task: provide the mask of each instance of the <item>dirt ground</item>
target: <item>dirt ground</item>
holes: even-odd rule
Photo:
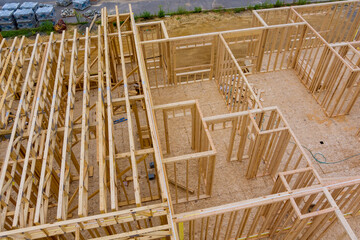
[[[250,11],[246,11],[239,13],[228,12],[222,13],[217,13],[213,12],[194,14],[174,16],[169,18],[159,19],[160,20],[164,20],[168,33],[170,37],[174,37],[188,35],[204,33],[221,31],[237,29],[247,28],[251,27],[252,15]]]

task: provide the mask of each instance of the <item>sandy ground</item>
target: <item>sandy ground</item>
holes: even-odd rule
[[[162,19],[165,23],[169,36],[172,37],[196,34],[212,32],[228,30],[239,29],[251,27],[252,14],[249,10],[245,12],[237,13],[228,12],[224,13],[215,13],[211,12],[207,13],[195,14],[176,16],[169,18]]]

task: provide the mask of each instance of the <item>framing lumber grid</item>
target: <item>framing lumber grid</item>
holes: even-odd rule
[[[172,219],[169,215],[169,207],[164,174],[159,167],[155,187],[148,185],[150,197],[140,193],[138,170],[138,164],[143,162],[146,168],[152,159],[158,161],[156,165],[161,165],[159,153],[151,142],[147,149],[137,150],[139,142],[134,140],[133,131],[134,126],[144,131],[150,127],[140,126],[139,114],[145,115],[145,111],[136,107],[144,101],[146,110],[146,90],[136,96],[129,96],[128,77],[134,78],[132,83],[141,81],[137,70],[139,56],[135,49],[135,23],[132,14],[118,14],[108,17],[104,8],[102,22],[97,35],[90,35],[88,28],[84,37],[79,37],[76,29],[69,39],[64,31],[58,40],[52,33],[47,42],[41,42],[39,35],[33,44],[26,44],[26,38],[15,39],[9,48],[4,38],[1,43],[4,48],[1,58],[5,63],[2,70],[3,87],[2,98],[4,116],[17,109],[11,125],[11,136],[7,144],[7,151],[2,162],[1,175],[1,237],[22,238],[41,238],[59,235],[63,238],[87,239],[112,235],[116,238],[132,236],[156,236],[160,238],[172,235],[171,225]],[[114,116],[120,113],[126,113],[130,148],[130,152],[118,152],[119,144],[114,143]],[[90,148],[95,146],[95,138],[98,146],[99,178],[99,190],[89,193],[90,175]],[[131,171],[134,184],[133,191],[128,192],[123,183],[125,175]],[[95,196],[100,197],[98,206],[88,219],[90,202],[96,200]],[[121,166],[117,160],[131,158],[131,164],[129,168]],[[91,98],[91,89],[95,82],[98,103]],[[18,73],[22,69],[17,65],[28,66],[25,73]],[[9,132],[5,123],[3,136]],[[142,203],[154,201],[145,207],[141,207]],[[127,56],[125,56],[123,42],[125,42]],[[124,97],[113,98],[113,93]],[[117,29],[113,28],[113,22],[117,23]],[[133,204],[137,207],[135,211],[131,208]],[[122,200],[117,195],[120,190]],[[115,211],[109,215],[105,215],[110,211]],[[29,58],[25,64],[24,57]],[[136,124],[131,121],[134,116]],[[59,225],[55,221],[65,223]],[[83,100],[77,101],[77,96]],[[81,109],[79,115],[76,109]],[[131,199],[132,193],[136,199]],[[127,70],[128,65],[133,69]],[[110,197],[109,205],[107,195]]]
[[[299,7],[291,7],[254,11],[252,28],[169,38],[161,27],[161,21],[137,25],[143,34],[141,43],[146,61],[146,68],[151,88],[161,88],[211,80],[215,80],[227,106],[230,114],[203,118],[209,131],[228,127],[232,129],[229,139],[227,161],[249,161],[246,176],[251,178],[269,175],[276,181],[283,179],[291,180],[296,188],[309,188],[314,185],[324,186],[322,180],[313,167],[304,150],[278,108],[263,108],[258,96],[247,81],[246,75],[261,72],[267,72],[295,68],[301,76],[306,76],[309,82],[317,82],[318,86],[313,95],[329,117],[348,114],[358,97],[359,85],[356,70],[357,53],[352,45],[357,41],[358,15],[354,14],[359,6],[359,1],[351,1],[344,3],[330,3]],[[323,202],[328,196],[328,185],[318,194],[313,196],[309,191],[303,199],[310,199],[299,210],[298,201],[292,195],[293,189],[288,186],[278,191],[287,191],[290,197],[285,209],[276,216],[274,210],[279,208],[275,199],[269,206],[261,205],[260,209],[247,208],[241,220],[232,207],[222,206],[181,214],[190,218],[177,220],[180,238],[185,237],[192,239],[206,239],[209,234],[217,239],[240,238],[260,238],[267,235],[266,230],[271,230],[270,236],[285,234],[285,238],[293,239],[297,237],[312,238],[318,237],[322,227],[324,232],[334,223],[337,217],[352,239],[356,238],[337,207],[333,203],[338,203],[342,211],[354,215],[358,213],[358,204],[343,202],[349,196],[337,194],[342,191],[337,189],[328,202]],[[338,20],[328,22],[327,29],[331,29],[336,25],[346,24],[346,35],[355,38],[342,39],[338,31],[334,43],[328,43],[316,30],[317,26],[315,21],[309,23],[302,15],[303,11],[309,15],[328,14],[325,9],[331,10]],[[177,55],[186,54],[188,49],[199,49],[198,54],[210,53],[210,57],[201,62],[191,61],[187,64],[177,62]],[[320,195],[317,206],[324,206],[323,210],[313,212],[305,216],[301,213]],[[167,113],[163,112],[166,152],[170,151],[168,132]],[[175,180],[168,178],[169,183],[175,186],[175,203],[179,202],[176,189],[191,190],[188,186],[177,186],[175,167],[174,169]],[[323,52],[327,47],[332,54],[327,62],[318,61],[314,55]],[[234,147],[234,136],[239,132],[241,139],[238,147]],[[340,74],[336,74],[330,69],[329,63],[339,67]],[[169,104],[173,108],[182,107],[183,102]],[[343,45],[348,47],[342,55],[338,49]],[[304,235],[303,229],[311,223],[310,231]],[[357,188],[357,183],[350,181],[351,189]],[[255,211],[255,218],[249,219],[250,213]],[[232,52],[242,46],[242,52],[236,51],[236,55]],[[345,18],[355,15],[352,21]],[[337,41],[353,41],[352,44]],[[283,220],[287,224],[283,226],[279,225]],[[192,158],[197,158],[198,153],[194,153]],[[295,211],[296,215],[291,215],[289,211]],[[259,221],[261,215],[266,221]],[[300,175],[295,179],[291,174]],[[212,214],[203,215],[207,210]],[[238,230],[233,229],[240,223]],[[153,106],[159,109],[165,106]],[[321,218],[315,220],[318,213]],[[326,208],[330,203],[333,208]],[[303,60],[310,58],[313,62]],[[322,24],[327,20],[324,16]],[[270,223],[274,217],[276,222]],[[272,212],[264,211],[270,208]],[[198,57],[203,60],[205,56]],[[341,27],[335,26],[340,31]]]
[[[13,39],[11,43],[2,38],[0,45],[0,130],[6,146],[0,173],[0,238],[19,239],[91,239],[206,239],[210,236],[219,239],[242,239],[268,237],[318,239],[336,222],[340,222],[350,239],[358,239],[344,217],[357,216],[360,210],[360,178],[327,181],[319,175],[278,107],[263,107],[256,92],[248,82],[246,75],[294,68],[300,79],[329,117],[349,114],[360,93],[360,65],[359,41],[360,5],[358,0],[254,11],[250,28],[170,38],[163,21],[136,24],[129,4],[129,13],[120,14],[116,6],[115,15],[108,15],[106,8],[102,9],[101,22],[95,34],[87,28],[82,38],[75,30],[70,38],[65,31],[58,38],[52,33],[46,41],[41,41],[39,34],[31,44],[25,37]],[[272,193],[263,197],[191,212],[175,214],[172,205],[211,197],[215,171],[217,154],[211,134],[214,130],[230,128],[228,148],[226,154],[226,161],[247,161],[246,175],[248,179],[270,175],[274,182]],[[215,81],[228,109],[228,114],[204,117],[199,102],[195,100],[153,106],[151,89],[180,86],[203,81]],[[169,137],[169,119],[185,117],[191,122],[191,154],[172,155],[172,144]],[[206,60],[197,62],[196,58],[186,63],[178,62],[176,57],[200,49],[209,54]],[[152,182],[148,179],[150,162],[155,165],[156,179]],[[120,128],[116,120],[119,116],[126,120]],[[163,149],[159,141],[162,137],[166,140]],[[239,142],[234,142],[237,134],[241,136]],[[315,19],[322,15],[322,23]],[[163,137],[158,128],[164,128]],[[119,142],[119,135],[126,137]]]

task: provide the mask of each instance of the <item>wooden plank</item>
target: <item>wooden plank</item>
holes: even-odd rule
[[[38,189],[39,188],[34,218],[34,223],[37,224],[45,222],[46,214],[49,202],[48,198],[42,195],[48,196],[50,193],[52,178],[47,180],[45,179],[52,171],[55,152],[56,140],[56,134],[57,128],[55,127],[58,123],[60,108],[54,107],[60,105],[60,101],[63,93],[63,83],[65,59],[65,31],[62,35],[62,40],[60,46],[56,72],[55,81],[53,92],[53,100],[51,104],[51,108],[50,112],[49,123],[46,134],[45,148],[44,151],[41,168],[41,175]],[[40,215],[43,215],[42,219],[40,219]]]
[[[118,8],[116,5],[115,9],[116,13],[117,28],[118,34],[118,38],[120,49],[121,63],[124,85],[124,91],[126,106],[127,119],[129,136],[130,151],[131,159],[132,172],[134,184],[134,191],[136,204],[137,206],[141,206],[141,200],[139,180],[135,154],[135,143],[133,133],[133,129],[130,103],[129,99],[128,84],[126,72],[125,57],[124,59],[123,46],[122,38],[121,36],[120,21],[118,13]]]
[[[110,194],[111,204],[111,208],[113,211],[118,210],[118,203],[117,199],[118,193],[117,186],[115,154],[115,145],[113,137],[113,130],[114,126],[113,121],[113,108],[111,102],[112,104],[111,85],[111,77],[116,79],[117,76],[109,75],[111,74],[110,69],[109,43],[108,42],[109,38],[107,34],[108,33],[107,26],[107,22],[105,22],[103,27],[104,35],[104,52],[106,84],[106,99],[108,104],[106,108],[107,118],[108,142],[109,160]],[[104,17],[106,13],[104,10]]]
[[[65,125],[63,142],[61,158],[60,175],[59,191],[58,198],[57,219],[67,220],[67,218],[69,182],[70,180],[70,175],[69,171],[70,159],[69,152],[71,152],[71,148],[73,117],[73,108],[75,100],[75,90],[76,68],[76,63],[78,42],[76,41],[77,37],[77,32],[78,31],[74,30],[74,35],[73,39],[71,59],[70,66],[70,74],[68,82],[68,95],[66,106]]]
[[[90,50],[91,44],[89,37],[89,28],[86,28],[85,44],[84,65],[83,80],[83,84],[82,115],[81,129],[80,148],[80,162],[79,185],[78,214],[81,218],[88,215],[88,191],[89,183],[88,185],[89,169],[89,134],[90,94],[90,66],[89,66],[91,54]],[[97,17],[95,15],[94,19]]]
[[[357,237],[351,228],[349,224],[346,220],[344,216],[338,207],[335,201],[332,197],[330,193],[327,188],[324,187],[323,190],[324,194],[325,194],[327,199],[330,203],[333,208],[335,208],[335,213],[342,226],[345,228],[346,232],[348,235],[352,240],[356,240],[358,239]]]
[[[30,126],[28,143],[26,147],[26,151],[25,158],[22,168],[22,172],[21,177],[16,203],[15,212],[12,225],[13,227],[17,227],[19,223],[20,214],[23,207],[24,193],[27,187],[26,181],[27,183],[28,174],[34,175],[36,161],[32,161],[30,168],[30,171],[28,171],[30,154],[34,155],[34,152],[37,152],[36,146],[38,143],[34,144],[34,142],[38,142],[40,140],[37,132],[39,129],[39,125],[42,121],[43,115],[38,116],[38,112],[41,111],[47,94],[49,81],[51,81],[48,76],[48,69],[52,67],[51,65],[54,60],[52,52],[54,50],[51,42],[53,35],[51,35],[50,38],[49,43],[46,54],[44,60],[44,64],[38,79],[39,91],[37,91],[36,99],[33,103],[34,108],[32,110],[31,118],[29,121]],[[32,184],[35,180],[32,175],[29,188],[30,190],[30,194],[25,194],[30,197]],[[24,200],[28,203],[31,200],[25,197],[28,201]],[[25,226],[24,223],[20,223],[20,225]]]

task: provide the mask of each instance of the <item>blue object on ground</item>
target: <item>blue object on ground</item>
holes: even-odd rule
[[[124,117],[113,121],[114,123],[115,124],[120,123],[128,120]]]
[[[151,173],[149,175],[148,173],[149,180],[154,180],[155,178],[155,174]]]
[[[149,164],[151,169],[155,168],[155,166],[154,162],[150,162],[150,164]]]

